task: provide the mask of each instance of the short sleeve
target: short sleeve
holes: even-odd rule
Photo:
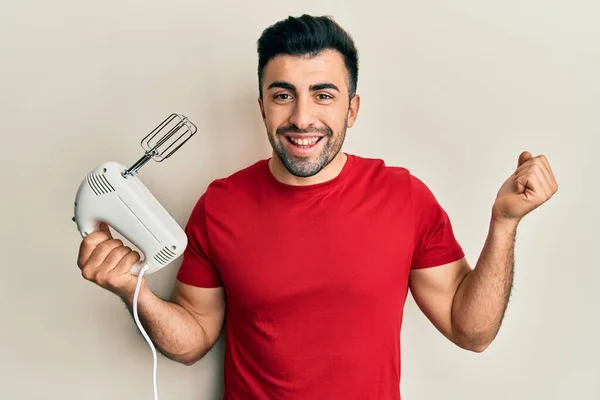
[[[183,254],[183,260],[177,274],[177,280],[183,283],[199,287],[218,287],[223,285],[220,276],[211,259],[208,241],[208,233],[206,221],[206,192],[200,198],[196,204],[186,225],[185,230],[188,240],[188,244]]]
[[[449,217],[428,187],[419,179],[411,175],[411,188],[413,209],[415,210],[415,246],[413,254],[411,269],[416,269],[434,267],[456,261],[464,257],[464,251],[455,237]]]

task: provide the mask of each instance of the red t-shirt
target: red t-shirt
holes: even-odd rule
[[[383,161],[348,154],[347,162],[336,179],[310,186],[291,186],[279,182],[271,175],[267,160],[262,160],[226,178],[213,181],[195,206],[186,228],[190,240],[177,276],[181,282],[200,287],[224,286],[227,300],[224,400],[318,400],[400,400],[400,333],[410,269],[436,266],[454,261],[465,256],[454,236],[448,216],[425,185],[403,168],[386,166]]]

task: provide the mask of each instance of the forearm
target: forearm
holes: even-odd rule
[[[166,301],[153,294],[146,286],[142,286],[138,299],[137,309],[139,319],[146,332],[157,349],[168,358],[181,363],[189,365],[199,359],[210,349],[203,329],[193,316],[180,305]],[[133,295],[123,299],[129,310],[133,314]]]
[[[499,222],[492,219],[487,238],[475,268],[466,275],[456,292],[452,306],[452,330],[457,342],[463,346],[476,350],[483,350],[494,339],[501,325],[512,289],[514,260],[514,247],[517,222]]]

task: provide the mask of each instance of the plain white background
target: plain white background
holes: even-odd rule
[[[429,185],[449,214],[470,261],[475,264],[487,232],[490,209],[499,186],[514,169],[521,150],[547,154],[560,184],[558,195],[523,221],[518,234],[515,288],[503,327],[494,344],[483,354],[468,353],[445,341],[408,298],[402,337],[402,390],[404,399],[501,399],[588,400],[600,398],[600,335],[598,242],[600,169],[594,156],[600,148],[600,24],[600,7],[593,1],[415,2],[335,1],[215,1],[11,1],[0,4],[1,241],[2,267],[0,282],[0,397],[4,399],[151,399],[151,353],[119,299],[82,279],[75,262],[80,239],[71,218],[73,200],[80,181],[89,170],[108,159],[130,165],[143,154],[138,141],[172,111],[187,114],[199,127],[197,135],[169,161],[146,165],[139,176],[182,226],[208,183],[271,154],[257,106],[256,41],[264,28],[280,19],[304,13],[333,15],[355,38],[361,56],[359,85],[363,103],[356,126],[348,132],[345,151],[384,159],[388,164],[405,166]],[[203,360],[190,368],[159,358],[159,399],[219,399],[222,391],[222,340]],[[149,278],[155,292],[166,297],[171,291],[179,261]]]

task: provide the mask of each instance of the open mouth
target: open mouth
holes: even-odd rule
[[[297,137],[292,137],[286,136],[287,141],[293,145],[300,148],[309,148],[314,146],[323,138],[321,137],[305,137],[301,138]]]

